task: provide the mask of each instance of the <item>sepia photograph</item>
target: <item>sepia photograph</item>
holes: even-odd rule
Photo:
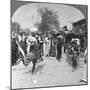
[[[10,31],[11,55],[11,64],[10,68],[11,70],[10,77],[11,77],[10,81],[11,85],[11,89],[24,89],[39,88],[54,87],[75,86],[88,85],[88,11],[88,7],[87,5],[59,3],[43,2],[27,1],[11,0],[10,15]]]

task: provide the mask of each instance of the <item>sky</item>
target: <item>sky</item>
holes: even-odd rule
[[[67,25],[67,23],[71,22],[75,22],[84,18],[85,18],[85,17],[80,10],[77,9],[71,6],[61,4],[57,4],[43,3],[29,3],[25,5],[24,5],[17,9],[12,18],[12,22],[18,22],[21,26],[22,29],[30,29],[34,28],[34,24],[39,21],[40,23],[41,19],[40,15],[38,15],[38,6],[40,8],[47,7],[51,9],[52,11],[56,12],[57,10],[58,19],[60,23],[60,27],[62,28],[63,26]]]

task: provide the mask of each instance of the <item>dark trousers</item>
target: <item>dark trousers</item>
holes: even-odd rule
[[[35,58],[34,60],[32,60],[33,65],[32,70],[32,75],[34,73],[35,69],[35,68],[37,61]]]
[[[41,51],[41,56],[43,56],[43,44],[41,44],[41,49],[40,47]]]
[[[77,68],[77,59],[76,61],[77,57],[77,54],[74,54],[73,52],[72,62],[72,66],[73,68]]]
[[[57,57],[56,57],[58,61],[61,57],[62,51],[62,46],[61,45],[57,45]]]

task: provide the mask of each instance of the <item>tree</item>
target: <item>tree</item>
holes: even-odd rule
[[[41,23],[37,24],[39,25],[39,30],[43,32],[52,31],[53,30],[57,30],[59,27],[59,23],[58,19],[57,12],[53,12],[53,11],[47,8],[41,8],[40,7],[39,12],[41,16]]]
[[[13,32],[19,34],[21,30],[21,27],[19,23],[15,22],[11,22],[11,34]]]

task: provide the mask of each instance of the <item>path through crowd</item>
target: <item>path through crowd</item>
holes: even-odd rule
[[[62,55],[62,57],[60,61],[56,60],[56,57],[44,57],[44,60],[41,62],[39,62],[37,63],[34,75],[31,75],[32,62],[31,64],[30,62],[30,65],[26,67],[24,66],[22,62],[21,62],[17,65],[12,67],[12,86],[13,90],[15,88],[25,88],[40,87],[55,86],[71,85],[76,85],[83,84],[85,83],[79,83],[80,78],[81,80],[81,75],[79,70],[77,70],[73,72],[72,73],[72,68],[66,61],[67,56],[66,55],[64,52]]]

